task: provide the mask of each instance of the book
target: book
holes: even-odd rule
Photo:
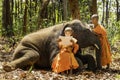
[[[75,44],[77,41],[76,39],[71,36],[70,37],[64,36],[59,36],[59,38],[61,41],[62,46],[63,45],[67,45],[65,46],[70,45],[71,45],[71,41],[74,41]]]

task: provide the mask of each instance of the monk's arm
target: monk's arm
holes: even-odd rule
[[[105,36],[106,34],[106,30],[101,26],[99,26],[97,27],[93,29],[92,28],[93,34],[94,32],[97,36],[102,37],[100,36]]]
[[[76,54],[79,49],[79,45],[75,43],[74,44],[74,48],[73,53]]]
[[[92,31],[96,36],[101,37],[102,35],[103,34],[99,34],[96,32]]]

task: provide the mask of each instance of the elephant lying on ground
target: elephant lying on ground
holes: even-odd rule
[[[73,37],[75,37],[78,41],[78,45],[79,43],[80,48],[84,48],[90,46],[94,46],[95,43],[99,48],[100,49],[96,48],[96,54],[97,68],[101,69],[100,59],[101,55],[101,51],[100,42],[97,36],[88,29],[85,26],[81,21],[77,20],[74,20],[63,24],[59,24],[48,28],[42,29],[38,31],[27,35],[22,39],[20,43],[17,47],[13,55],[13,61],[12,61],[8,64],[3,67],[4,70],[9,71],[13,70],[17,68],[21,68],[25,67],[29,65],[33,65],[37,66],[41,68],[50,67],[53,59],[59,51],[57,43],[57,41],[56,41],[60,35],[63,35],[63,30],[67,27],[69,26],[70,27],[74,30]],[[88,63],[88,68],[92,69],[90,70],[95,70],[95,62],[93,58],[93,57],[87,55],[82,57],[82,55],[79,55],[79,51],[75,56],[79,64],[82,65],[81,62],[81,58],[84,64]],[[90,60],[91,58],[92,60]],[[93,60],[93,62],[91,61]]]

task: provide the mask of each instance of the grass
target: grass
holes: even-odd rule
[[[120,74],[116,74],[116,79],[120,79]]]

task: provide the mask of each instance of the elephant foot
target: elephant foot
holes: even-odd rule
[[[96,70],[102,70],[102,66],[98,66],[100,67],[96,67]]]
[[[15,70],[15,66],[14,68],[13,66],[9,64],[5,64],[4,66],[3,64],[3,70],[6,70],[4,71],[9,72]]]
[[[87,68],[84,70],[89,71],[96,72],[96,69]]]

